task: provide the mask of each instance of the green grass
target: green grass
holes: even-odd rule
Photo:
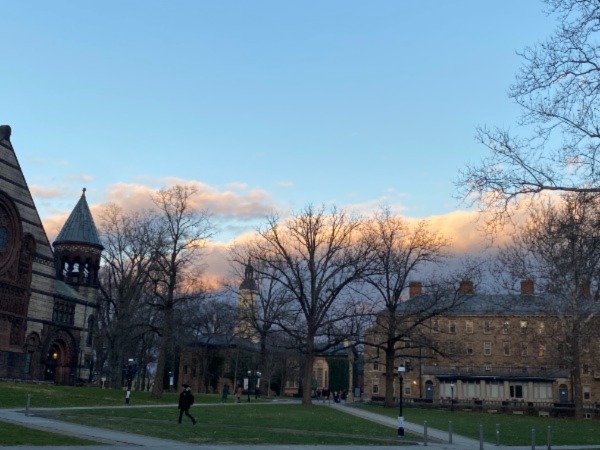
[[[58,407],[81,406],[110,406],[123,405],[125,401],[125,391],[118,389],[102,389],[94,387],[84,387],[58,386],[50,384],[42,384],[11,382],[0,382],[0,408],[25,408],[27,396],[31,395],[30,407]],[[165,392],[160,399],[152,399],[149,392],[132,391],[131,398],[131,404],[173,404],[178,402],[178,393]],[[220,395],[195,394],[196,401],[205,403],[220,402]]]
[[[429,427],[447,431],[449,422],[452,421],[453,432],[468,437],[479,439],[479,425],[483,424],[484,438],[487,442],[495,443],[496,424],[500,424],[500,443],[504,445],[531,445],[531,430],[536,429],[536,445],[545,445],[547,441],[547,427],[552,426],[552,445],[591,445],[600,444],[600,424],[595,420],[577,420],[569,418],[551,418],[502,414],[494,414],[483,412],[467,412],[405,407],[403,412],[405,421],[422,424],[427,421]],[[373,412],[397,418],[398,413],[397,409],[384,408],[380,406],[363,406]]]
[[[16,425],[10,423],[0,422],[0,446],[32,445],[73,446],[100,445],[98,443],[70,436],[54,434],[48,432]]]
[[[135,408],[76,411],[60,411],[58,418],[86,425],[98,426],[162,438],[200,444],[226,444],[255,445],[259,444],[288,445],[300,444],[311,445],[398,445],[395,429],[350,416],[330,408],[320,406],[304,407],[300,405],[266,404],[251,403],[239,405],[194,405],[191,412],[199,422],[194,427],[184,415],[184,424],[177,424],[178,414],[177,408]]]

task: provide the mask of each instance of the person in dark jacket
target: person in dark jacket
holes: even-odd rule
[[[194,397],[191,390],[190,386],[184,383],[183,388],[184,388],[179,397],[179,419],[178,423],[181,424],[183,415],[184,414],[191,419],[193,425],[196,425],[196,420],[189,412],[190,407],[194,404]]]

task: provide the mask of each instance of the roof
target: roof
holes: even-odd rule
[[[103,247],[100,242],[99,236],[85,196],[86,189],[84,188],[81,197],[64,225],[54,243],[54,245],[58,244],[73,243],[91,245],[103,249]]]
[[[417,314],[425,312],[436,312],[445,316],[512,316],[516,315],[525,316],[547,316],[551,314],[569,314],[591,312],[600,313],[600,303],[588,297],[580,296],[575,306],[561,297],[554,295],[504,294],[468,294],[458,297],[450,296],[440,299],[436,299],[426,294],[417,296],[401,304],[398,312],[406,314]],[[578,307],[579,311],[573,309]]]

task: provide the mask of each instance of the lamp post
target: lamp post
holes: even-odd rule
[[[247,397],[247,401],[250,402],[250,391],[252,383],[251,384],[252,376],[252,371],[250,370],[247,371],[248,376],[248,380]]]
[[[451,392],[451,412],[453,412],[454,396],[454,383],[452,383],[450,384]]]
[[[252,388],[254,390],[255,398],[256,400],[258,397],[258,393],[256,389],[256,387],[260,382],[261,372],[257,370],[247,370],[248,378],[247,401],[250,402],[250,397]],[[256,382],[252,383],[253,379]]]
[[[399,401],[399,406],[398,429],[397,434],[399,438],[400,437],[404,436],[403,408],[403,374],[406,370],[404,365],[400,365],[398,368],[399,386],[400,390]]]

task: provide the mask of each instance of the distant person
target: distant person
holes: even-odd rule
[[[190,407],[194,404],[194,397],[191,390],[190,386],[186,384],[183,384],[183,390],[179,397],[179,410],[180,410],[178,423],[181,424],[183,415],[184,414],[191,419],[193,425],[196,425],[196,420],[189,412]]]
[[[222,395],[222,401],[223,403],[227,402],[227,398],[229,394],[229,385],[225,385],[223,388]]]
[[[236,403],[240,403],[241,401],[242,392],[242,388],[239,384],[236,388],[235,393]]]

